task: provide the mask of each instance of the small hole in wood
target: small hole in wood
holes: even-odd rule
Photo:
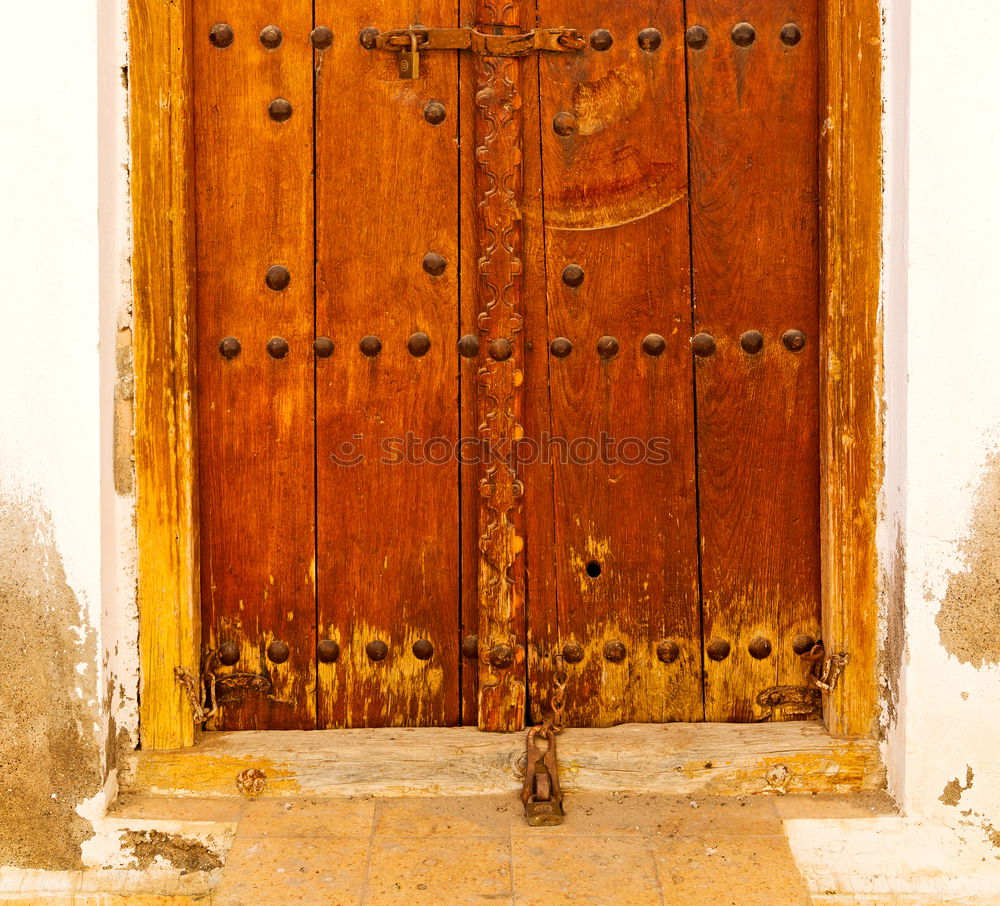
[[[600,577],[602,569],[599,562],[592,560],[587,563],[585,567],[586,574],[592,578]]]

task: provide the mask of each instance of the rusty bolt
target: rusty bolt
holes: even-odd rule
[[[423,357],[429,350],[431,345],[431,341],[427,333],[417,332],[410,336],[407,342],[407,348],[410,354],[415,357]]]
[[[792,329],[785,332],[782,336],[782,342],[789,351],[798,352],[802,350],[806,344],[806,339],[805,334],[800,330]]]
[[[359,347],[361,352],[368,357],[373,357],[378,355],[382,348],[382,342],[378,337],[371,335],[366,335],[360,342]]]
[[[564,660],[568,663],[573,664],[578,663],[583,660],[585,654],[583,646],[577,642],[572,641],[567,643],[563,646],[562,655]]]
[[[688,46],[699,51],[707,45],[709,36],[707,31],[702,25],[694,25],[686,30],[685,39]]]
[[[310,34],[310,39],[313,46],[316,50],[326,50],[332,45],[334,34],[328,27],[322,26],[317,26]]]
[[[552,127],[556,134],[562,136],[569,136],[576,132],[577,126],[576,118],[572,113],[565,111],[561,111],[555,115],[552,121]]]
[[[557,337],[550,344],[550,351],[552,355],[558,358],[565,358],[572,352],[572,343],[568,338],[562,337]]]
[[[437,101],[431,101],[424,107],[423,114],[425,120],[432,125],[438,125],[446,120],[447,112],[445,106],[441,103]]]
[[[603,52],[609,50],[613,43],[613,38],[611,34],[608,30],[602,28],[592,32],[589,39],[591,47],[595,50]]]
[[[730,654],[731,648],[729,641],[718,639],[713,639],[708,644],[706,650],[709,658],[716,661],[722,661]]]
[[[576,264],[570,264],[564,267],[562,274],[562,279],[565,285],[574,288],[579,287],[584,280],[585,274],[583,268]]]
[[[279,47],[282,42],[283,36],[282,30],[278,27],[273,25],[268,25],[263,28],[259,35],[260,42],[266,49],[273,50]]]
[[[755,30],[752,25],[746,22],[742,22],[733,27],[731,34],[731,39],[737,46],[744,47],[748,47],[755,41],[756,35]]]
[[[225,358],[230,360],[236,357],[241,352],[241,344],[237,338],[229,336],[224,338],[219,344],[218,348],[221,355]]]
[[[227,48],[234,42],[234,31],[230,25],[226,23],[219,23],[212,26],[209,35],[210,44],[221,49]]]
[[[469,334],[461,337],[458,342],[458,350],[461,356],[465,358],[473,358],[479,354],[480,346],[479,339],[474,335]]]
[[[329,337],[317,337],[314,341],[314,351],[317,357],[324,358],[330,357],[334,350],[334,343]]]
[[[338,660],[340,652],[340,646],[335,640],[323,639],[318,642],[317,647],[317,654],[318,660],[322,663],[333,663]]]
[[[469,635],[462,641],[461,648],[462,655],[469,660],[477,660],[479,655],[479,640],[477,635]]]
[[[384,660],[388,653],[388,646],[383,640],[374,640],[367,643],[365,649],[366,653],[370,660],[378,662]]]
[[[289,349],[289,344],[284,338],[278,337],[273,337],[268,342],[266,347],[269,354],[272,358],[281,359],[288,355]]]
[[[273,121],[281,123],[287,121],[292,116],[292,105],[287,99],[281,98],[276,98],[269,103],[268,110],[268,115]]]
[[[674,640],[664,640],[657,645],[656,652],[658,659],[665,664],[673,663],[679,656],[680,652],[679,645]]]
[[[434,252],[428,252],[424,257],[422,262],[423,269],[430,275],[435,276],[439,276],[444,273],[447,263],[443,256]]]
[[[241,653],[238,645],[232,641],[225,641],[220,644],[218,651],[219,661],[226,666],[233,666],[238,662]]]
[[[637,38],[640,49],[644,52],[649,53],[653,53],[660,47],[662,39],[660,32],[656,28],[649,27],[641,30],[638,34]]]
[[[274,640],[269,645],[267,649],[267,656],[272,662],[278,664],[286,662],[289,658],[290,654],[290,648],[286,642],[278,640]]]
[[[748,651],[753,658],[760,660],[768,657],[772,651],[772,645],[770,641],[762,636],[757,636],[748,644]]]
[[[597,351],[602,358],[610,358],[614,356],[619,352],[620,346],[619,341],[614,336],[602,336],[597,343]]]
[[[235,782],[237,789],[241,796],[250,799],[255,799],[262,795],[266,787],[266,775],[262,770],[255,768],[249,768],[240,772],[236,775]]]
[[[605,659],[613,663],[620,663],[626,658],[626,649],[624,643],[619,640],[613,640],[605,643],[603,651]]]
[[[783,43],[788,46],[793,46],[799,43],[802,36],[800,28],[796,23],[787,23],[782,28],[780,34],[780,38]]]
[[[740,338],[740,345],[742,350],[746,353],[751,355],[759,353],[763,349],[764,343],[764,338],[761,332],[754,330],[743,332]]]
[[[655,357],[662,355],[666,347],[666,343],[665,338],[658,334],[652,333],[643,338],[642,344],[642,348],[645,353],[650,356]]]
[[[283,291],[290,283],[290,273],[288,269],[281,265],[273,265],[267,270],[265,281],[267,286],[274,291]]]
[[[500,643],[493,646],[490,652],[490,664],[497,669],[506,669],[512,666],[515,660],[515,650],[510,644]]]
[[[704,357],[711,356],[716,350],[716,341],[710,334],[704,333],[700,333],[692,338],[691,343],[692,349],[695,354],[700,357]]]
[[[373,27],[369,27],[362,30],[359,34],[359,41],[362,47],[368,50],[373,50],[377,45],[377,39],[380,33],[378,29]]]
[[[505,338],[499,338],[494,340],[489,344],[488,351],[489,356],[496,361],[504,361],[510,358],[513,353],[513,345],[509,339]]]
[[[792,647],[794,652],[798,655],[803,655],[811,651],[815,643],[814,638],[807,634],[798,634],[792,641]]]
[[[421,660],[427,660],[431,658],[433,654],[433,645],[429,640],[421,639],[413,643],[412,650],[414,656]]]

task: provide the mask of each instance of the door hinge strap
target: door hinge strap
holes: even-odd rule
[[[475,54],[500,57],[521,57],[536,52],[572,52],[583,50],[587,41],[573,28],[537,28],[525,33],[511,34],[487,34],[470,27],[460,28],[436,28],[414,27],[407,29],[396,29],[379,33],[374,40],[374,48],[403,52],[412,50],[414,37],[418,53],[433,50],[467,50]]]

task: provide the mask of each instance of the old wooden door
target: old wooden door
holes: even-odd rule
[[[713,0],[668,3],[636,0],[609,9],[593,0],[447,3],[214,1],[195,5],[198,347],[204,635],[223,703],[214,727],[292,728],[477,723],[485,729],[517,729],[545,713],[555,670],[568,674],[568,720],[584,727],[636,721],[765,719],[784,716],[757,703],[767,688],[803,685],[801,655],[819,634],[816,2],[749,0],[736,16]],[[419,77],[400,78],[402,64],[416,44]],[[566,31],[518,39],[538,26]]]

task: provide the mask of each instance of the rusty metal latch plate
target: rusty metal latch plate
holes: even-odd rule
[[[373,49],[420,53],[432,50],[466,50],[478,55],[502,57],[515,57],[526,56],[536,52],[573,52],[583,50],[587,41],[573,28],[538,28],[527,32],[515,34],[487,34],[471,28],[437,28],[415,27],[407,29],[395,29],[379,33],[372,43]]]

